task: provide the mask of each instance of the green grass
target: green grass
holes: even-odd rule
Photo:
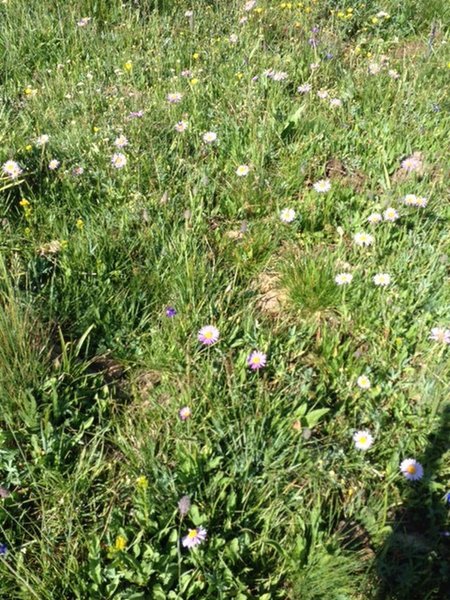
[[[319,2],[287,3],[261,0],[247,13],[242,2],[78,0],[72,3],[10,0],[0,4],[0,165],[15,159],[24,171],[16,180],[1,174],[0,241],[0,541],[8,550],[0,556],[0,595],[13,599],[277,600],[441,599],[450,585],[447,506],[444,497],[449,488],[449,345],[429,340],[432,327],[450,328],[448,171],[445,152],[448,135],[448,11],[447,2]],[[413,456],[424,465],[423,480],[408,483],[399,472],[400,461]],[[197,331],[207,323],[218,327],[221,339],[209,349],[198,344]],[[203,526],[208,540],[193,551],[180,544],[190,528]],[[371,431],[375,444],[365,452],[356,451],[351,436],[362,428]],[[398,221],[369,225],[367,216],[392,206],[400,213]],[[247,356],[255,349],[267,353],[268,365],[257,373],[248,369]],[[423,171],[408,174],[400,169],[402,159],[421,152]],[[425,209],[403,204],[406,193],[428,198]],[[375,242],[367,248],[354,244],[355,233],[371,232]],[[389,272],[392,282],[386,289],[374,286],[373,276]],[[116,151],[127,156],[126,167],[115,170],[110,161]],[[279,220],[282,208],[294,208],[297,217],[289,225]],[[353,274],[351,285],[338,287],[334,278],[345,271]],[[312,184],[330,178],[331,191],[320,195]],[[181,516],[177,502],[187,494],[192,504],[187,514]],[[218,140],[208,146],[201,138],[206,131],[216,131]],[[355,381],[364,373],[372,386],[362,391]],[[270,69],[287,74],[280,82],[265,75]],[[129,145],[117,150],[113,141],[123,133]],[[181,103],[169,104],[167,94],[181,92]],[[177,413],[186,405],[193,413],[185,422]],[[237,177],[237,167],[250,165],[248,177]],[[184,134],[173,128],[181,119],[189,124]],[[297,93],[298,85],[312,84],[310,93]],[[42,147],[35,140],[44,133],[51,137]],[[164,315],[168,305],[177,308],[173,319]],[[342,107],[331,108],[329,98],[340,98]],[[52,158],[61,163],[54,172],[47,167]],[[85,27],[76,26],[81,17],[92,17]],[[318,90],[328,90],[328,99],[319,99]]]

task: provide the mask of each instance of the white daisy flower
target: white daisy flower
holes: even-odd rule
[[[331,184],[330,180],[326,179],[327,180],[320,180],[314,183],[313,187],[316,192],[323,193],[329,192],[331,188]]]
[[[359,387],[364,390],[370,389],[371,385],[371,383],[368,377],[364,375],[362,375],[358,377],[357,382],[358,387]]]
[[[124,167],[127,163],[127,159],[125,155],[121,153],[116,153],[112,156],[111,160],[111,164],[117,169],[120,169]]]
[[[399,213],[393,207],[389,207],[384,211],[383,216],[384,220],[392,222],[396,221],[399,217]]]
[[[384,287],[388,286],[391,282],[391,278],[389,274],[385,273],[378,273],[373,277],[373,281],[375,285],[379,286]]]
[[[353,436],[353,440],[355,444],[355,448],[361,450],[367,450],[372,446],[373,442],[373,437],[366,429],[361,431],[357,431]]]
[[[280,220],[284,223],[290,223],[295,220],[296,216],[296,215],[295,211],[291,208],[285,208],[280,211]]]
[[[350,284],[354,276],[350,273],[338,273],[335,278],[335,282],[339,285],[343,285]]]
[[[383,217],[382,216],[380,213],[374,212],[376,213],[372,213],[368,216],[367,221],[371,224],[376,224],[382,221]]]
[[[414,459],[404,459],[400,465],[400,469],[405,478],[409,480],[414,481],[422,479],[424,472],[423,468],[420,462]]]
[[[374,241],[374,237],[371,235],[367,233],[363,232],[359,232],[354,235],[354,241],[357,245],[362,246],[367,246],[365,247],[372,245]]]
[[[236,175],[240,177],[244,177],[247,176],[250,170],[250,168],[249,166],[244,164],[239,166],[238,167],[236,171]]]

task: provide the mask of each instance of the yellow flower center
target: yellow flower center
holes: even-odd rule
[[[207,331],[204,333],[204,337],[207,339],[211,339],[213,338],[213,334],[212,331]]]
[[[195,529],[190,529],[192,530],[189,530],[187,538],[192,539],[196,537],[197,535],[197,530]]]
[[[367,437],[365,436],[360,436],[359,441],[360,444],[365,444],[367,441]]]

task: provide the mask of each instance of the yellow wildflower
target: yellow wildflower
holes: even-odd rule
[[[82,230],[84,226],[84,222],[83,219],[79,218],[78,218],[76,222],[76,225],[77,229]]]
[[[27,151],[31,151],[32,150],[32,146],[33,145],[29,144],[25,146],[25,150]]]
[[[126,547],[126,545],[127,541],[125,537],[121,535],[118,535],[116,538],[114,546],[114,550],[119,551],[123,551]]]
[[[199,79],[195,78],[192,78],[190,81],[191,85],[194,86],[198,84],[199,83]]]
[[[20,205],[21,206],[25,208],[30,206],[30,202],[24,198],[22,199],[21,199],[19,203]]]
[[[146,476],[144,475],[140,475],[136,480],[136,486],[139,488],[144,490],[148,488],[148,480]]]
[[[125,71],[130,72],[132,71],[133,65],[131,61],[128,61],[124,63],[123,67]]]
[[[200,54],[197,52],[195,52],[192,56],[192,57],[194,60],[198,60],[200,58]]]

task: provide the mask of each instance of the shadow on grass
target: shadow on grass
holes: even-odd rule
[[[412,483],[401,507],[394,516],[392,533],[386,541],[376,559],[376,568],[380,583],[377,600],[428,600],[435,599],[442,600],[450,598],[450,544],[449,505],[444,501],[442,489],[437,490],[433,478],[443,456],[450,448],[450,403],[444,408],[439,429],[429,436],[426,452],[417,459],[423,464],[425,475],[420,482]]]

